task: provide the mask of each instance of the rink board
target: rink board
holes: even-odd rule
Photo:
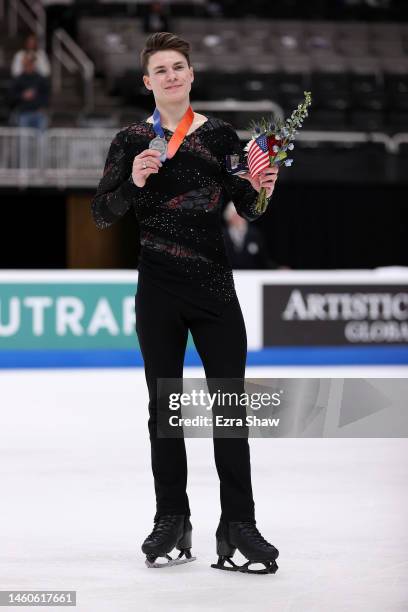
[[[408,268],[383,268],[374,270],[320,271],[234,271],[235,285],[245,320],[248,342],[248,365],[279,365],[408,364]],[[0,368],[62,367],[142,367],[143,363],[135,330],[135,314],[134,299],[137,288],[138,271],[71,271],[27,271],[0,271]],[[202,365],[189,334],[185,366]]]

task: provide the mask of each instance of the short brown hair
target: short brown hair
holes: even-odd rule
[[[148,70],[147,68],[150,57],[156,52],[166,50],[175,50],[182,54],[186,59],[189,67],[190,65],[190,45],[187,41],[176,35],[168,32],[158,32],[149,36],[146,41],[145,46],[140,54],[140,60],[143,74],[148,74]]]

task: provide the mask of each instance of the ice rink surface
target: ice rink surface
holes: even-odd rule
[[[401,438],[369,439],[254,439],[250,440],[257,523],[263,535],[280,550],[276,575],[252,575],[214,570],[209,565],[216,561],[215,534],[219,516],[219,492],[211,439],[187,439],[189,465],[189,491],[193,528],[193,553],[198,557],[194,563],[159,570],[146,568],[140,545],[151,529],[155,509],[147,425],[147,393],[143,369],[77,369],[0,371],[1,406],[0,441],[0,493],[0,590],[76,590],[78,612],[187,612],[201,610],[241,612],[407,612],[408,608],[408,440]],[[408,367],[387,367],[267,368],[247,368],[247,377],[407,377]],[[201,368],[185,368],[185,377],[203,377]]]

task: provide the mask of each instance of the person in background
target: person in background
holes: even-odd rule
[[[274,262],[270,260],[266,246],[261,232],[244,218],[238,214],[233,202],[229,202],[224,210],[223,214],[226,224],[223,231],[225,244],[229,260],[233,269],[265,269],[276,268]]]
[[[16,124],[20,127],[36,128],[42,131],[46,129],[48,123],[48,119],[46,110],[49,104],[49,84],[48,79],[42,76],[35,71],[35,62],[32,56],[26,55],[23,62],[23,72],[17,77],[13,79],[11,95],[13,105],[16,118]]]
[[[163,31],[169,31],[170,28],[168,12],[168,7],[163,5],[161,2],[152,2],[147,5],[145,14],[143,20],[143,31],[146,33],[153,33]]]
[[[24,71],[24,64],[26,57],[31,57],[34,62],[34,70],[43,77],[49,77],[50,73],[50,64],[47,55],[44,50],[40,49],[38,45],[38,40],[35,34],[29,34],[25,40],[23,49],[19,50],[13,57],[11,68],[11,76],[15,78],[21,75]]]

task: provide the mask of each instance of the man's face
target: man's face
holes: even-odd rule
[[[32,35],[30,35],[26,40],[26,49],[31,51],[35,51],[37,48],[37,41],[36,36]]]
[[[150,57],[147,68],[149,74],[142,77],[145,85],[148,89],[153,91],[156,101],[163,102],[175,102],[180,101],[188,97],[194,77],[192,68],[188,66],[187,61],[183,54],[173,50],[157,51]]]
[[[229,225],[238,229],[240,229],[246,227],[247,223],[245,219],[243,218],[235,211],[231,215],[228,220]]]

